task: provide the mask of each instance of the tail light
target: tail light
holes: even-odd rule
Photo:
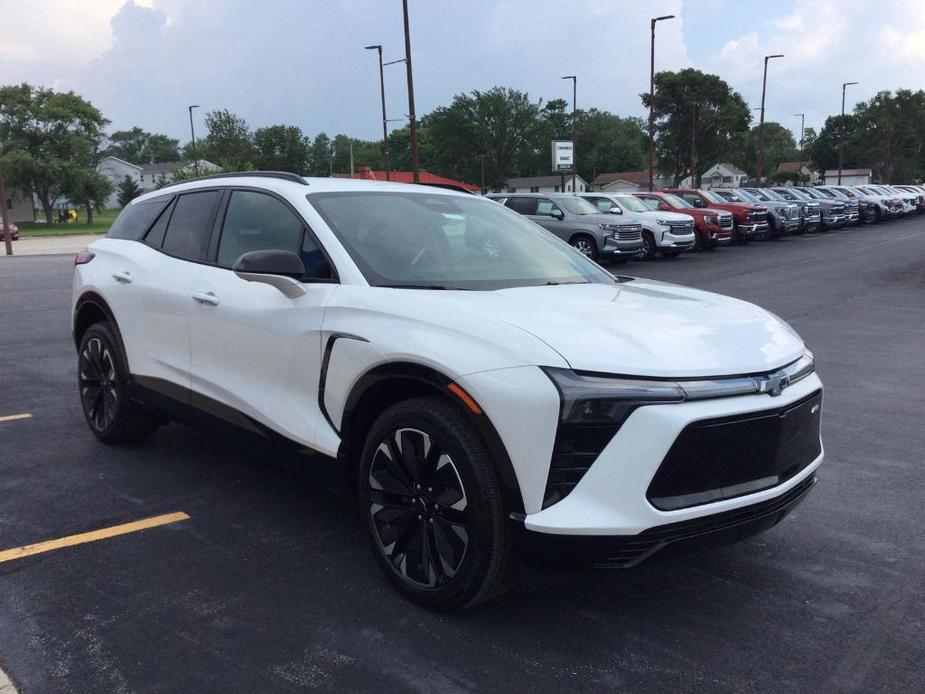
[[[89,263],[95,256],[94,253],[86,249],[84,249],[77,254],[74,262],[75,266]]]

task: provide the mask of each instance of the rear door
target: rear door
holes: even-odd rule
[[[198,275],[191,293],[192,403],[247,428],[250,418],[306,445],[312,445],[320,416],[319,389],[322,353],[322,324],[325,307],[338,287],[331,262],[302,218],[281,198],[262,190],[232,189],[221,213],[221,229],[210,254],[210,262]],[[231,268],[242,254],[257,250],[284,250],[299,253],[307,270],[302,282],[306,294],[291,299],[272,286],[239,278]]]
[[[151,253],[143,275],[133,279],[133,283],[139,290],[140,305],[137,317],[137,344],[131,366],[133,372],[143,384],[161,392],[184,399],[190,384],[191,354],[190,350],[189,315],[194,280],[201,270],[207,253],[214,219],[222,194],[220,188],[179,194],[146,235],[144,243],[156,252]],[[183,391],[171,389],[171,385],[182,385]]]

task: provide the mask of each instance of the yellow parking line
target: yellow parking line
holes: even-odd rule
[[[19,414],[3,416],[0,416],[0,422],[14,421],[17,420],[27,419],[32,417],[32,415],[27,413],[22,413],[24,414]]]
[[[54,550],[109,538],[150,528],[186,520],[190,518],[185,512],[175,512],[88,532],[19,547],[0,552],[0,563]]]

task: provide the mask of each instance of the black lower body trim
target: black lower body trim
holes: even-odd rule
[[[538,567],[605,568],[629,568],[669,548],[680,553],[706,547],[731,543],[747,538],[771,528],[783,519],[807,494],[816,483],[815,475],[810,475],[788,491],[769,500],[728,511],[654,527],[632,536],[555,535],[522,529],[520,540],[524,564]]]

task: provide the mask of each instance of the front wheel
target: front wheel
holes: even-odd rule
[[[366,524],[374,554],[393,584],[411,600],[429,607],[456,609],[474,605],[506,590],[516,580],[516,561],[507,523],[501,488],[488,450],[474,430],[456,409],[441,399],[426,397],[401,402],[387,409],[370,428],[361,458],[358,479],[360,508]]]
[[[570,241],[570,245],[587,257],[593,260],[598,260],[598,251],[594,239],[585,235],[575,235]]]
[[[736,242],[740,245],[746,245],[750,243],[752,239],[747,235],[742,233],[740,229],[736,226],[735,233],[735,238]]]
[[[651,260],[656,256],[657,249],[653,234],[645,230],[642,235],[642,248],[637,252],[636,257],[637,259],[646,260]]]

